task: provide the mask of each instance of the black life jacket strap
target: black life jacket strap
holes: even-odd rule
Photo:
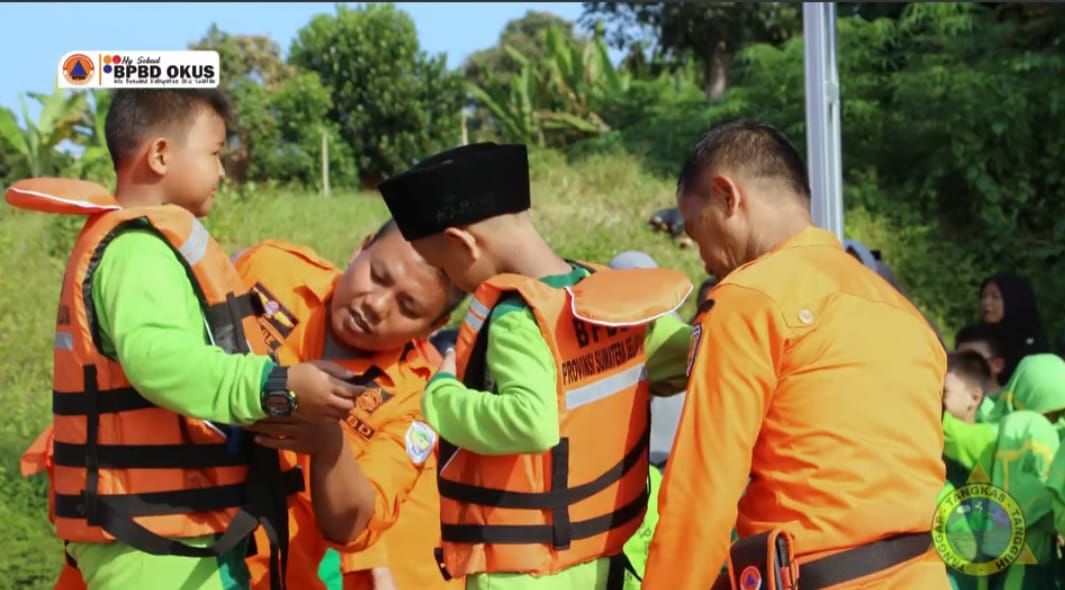
[[[249,317],[261,317],[265,312],[261,299],[250,291],[238,296],[232,293],[227,293],[226,300],[206,307],[204,314],[213,339],[216,345],[229,352],[250,352],[243,325],[243,319]]]
[[[560,507],[573,505],[598,493],[620,480],[634,468],[646,454],[650,432],[649,425],[641,435],[637,443],[621,460],[590,482],[572,487],[561,486],[560,482],[552,481],[551,491],[541,492],[518,492],[466,484],[441,477],[437,480],[440,496],[466,503],[503,508],[549,510]],[[552,449],[552,465],[559,465],[559,458],[563,464],[568,463],[568,439],[562,439],[557,447]],[[553,474],[553,480],[559,477]],[[560,448],[565,443],[565,449]]]
[[[57,517],[84,519],[91,526],[98,526],[122,543],[151,554],[193,557],[217,557],[234,550],[262,524],[270,540],[271,550],[270,580],[271,590],[285,590],[289,539],[287,496],[304,488],[304,478],[300,468],[281,473],[279,453],[245,440],[242,453],[233,454],[250,466],[245,481],[235,485],[151,493],[101,496],[98,492],[101,447],[98,443],[100,393],[97,386],[96,367],[88,364],[84,369],[84,406],[86,418],[86,444],[76,446],[86,472],[86,488],[78,495],[55,494],[55,512]],[[156,534],[133,520],[138,516],[186,514],[238,507],[242,506],[220,537],[209,547],[195,547]],[[133,460],[121,455],[124,451],[113,451],[109,459]]]
[[[554,545],[555,537],[555,528],[552,524],[538,525],[471,525],[447,524],[441,524],[442,540],[446,542],[473,544],[543,544]],[[649,494],[646,489],[638,497],[610,513],[582,521],[570,523],[570,539],[577,540],[593,537],[624,525],[637,518],[641,517],[646,507]]]
[[[116,469],[150,469],[183,468],[190,469],[247,465],[247,457],[228,451],[226,444],[193,445],[180,444],[178,445],[96,445],[96,456],[99,468]],[[54,461],[56,465],[77,468],[84,467],[87,450],[87,445],[54,441]]]
[[[96,495],[96,503],[106,503],[108,510],[129,518],[217,511],[242,506],[246,500],[246,484],[242,482],[230,485],[174,491],[101,496]],[[87,519],[86,505],[88,500],[87,493],[77,494],[54,494],[55,515],[60,518]],[[286,496],[304,490],[304,477],[301,469],[297,467],[282,473],[282,488]],[[95,521],[89,525],[99,525]]]
[[[75,392],[62,392],[53,390],[53,414],[63,416],[87,416],[92,412],[99,414],[110,414],[159,407],[142,396],[133,387],[124,387],[115,389],[95,391],[96,404],[92,403],[91,397],[83,391]],[[92,373],[95,375],[95,366]]]

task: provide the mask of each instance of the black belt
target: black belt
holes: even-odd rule
[[[799,567],[798,590],[818,590],[867,576],[882,571],[918,557],[927,552],[932,545],[930,534],[926,532],[897,535],[880,541],[857,547],[804,564]],[[721,574],[713,585],[712,590],[730,590],[731,584],[728,574]]]

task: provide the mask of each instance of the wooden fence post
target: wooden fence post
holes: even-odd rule
[[[328,137],[327,130],[323,128],[322,131],[322,144],[321,171],[323,192],[325,197],[330,197],[329,172],[328,145]]]

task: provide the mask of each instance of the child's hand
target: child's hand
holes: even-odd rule
[[[246,428],[256,433],[255,442],[266,447],[279,450],[287,450],[302,454],[311,455],[326,453],[336,454],[343,448],[343,434],[339,423],[330,423],[312,422],[295,417],[262,419]]]
[[[336,422],[345,418],[354,407],[354,401],[366,388],[343,382],[354,374],[333,363],[317,361],[312,363],[301,363],[291,367],[288,371],[288,388],[296,394],[297,407],[295,415],[309,421]]]
[[[448,373],[455,376],[457,372],[456,359],[454,348],[448,348],[443,358],[434,375],[441,373]]]

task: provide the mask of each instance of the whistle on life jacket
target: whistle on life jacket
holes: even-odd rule
[[[799,572],[798,565],[794,559],[794,538],[790,533],[780,530],[771,530],[760,534],[744,538],[736,542],[729,548],[728,571],[731,590],[796,590]]]

